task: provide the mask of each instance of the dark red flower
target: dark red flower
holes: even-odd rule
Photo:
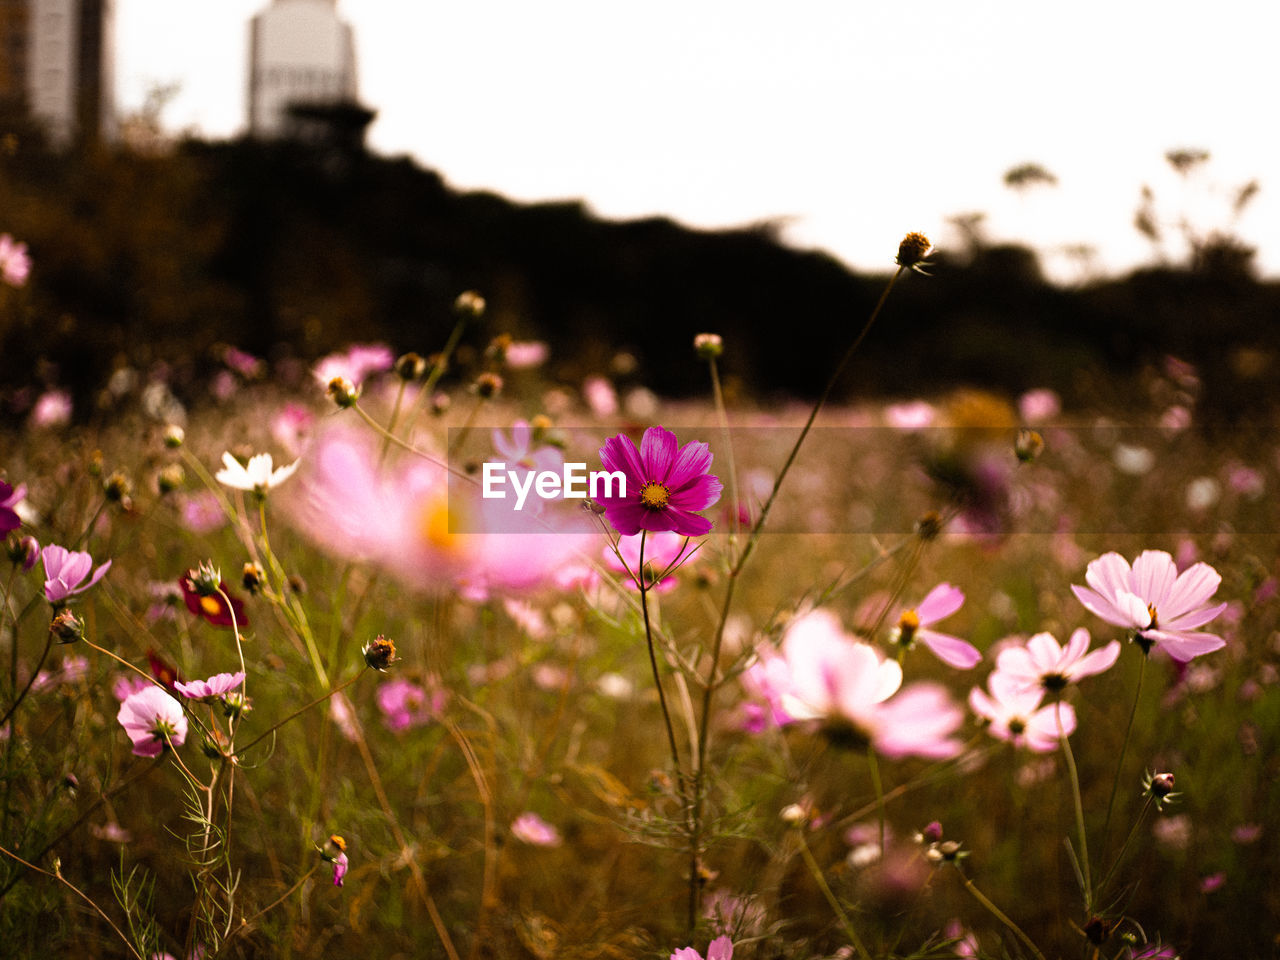
[[[191,613],[205,620],[213,626],[230,627],[233,621],[232,616],[233,611],[235,625],[242,629],[249,625],[243,601],[233,596],[225,581],[219,581],[219,592],[210,593],[199,590],[193,579],[188,574],[180,577],[178,583],[183,595],[184,602]]]

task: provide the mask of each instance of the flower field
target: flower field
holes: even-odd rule
[[[672,347],[670,362],[706,368],[706,399],[674,402],[601,374],[569,386],[543,374],[543,344],[472,340],[484,299],[465,293],[433,343],[361,344],[297,370],[227,347],[207,401],[184,406],[158,372],[115,378],[89,414],[53,386],[0,434],[0,534],[7,538],[0,621],[0,954],[110,957],[789,958],[1193,958],[1273,956],[1280,947],[1280,509],[1280,451],[1273,431],[1202,431],[1194,357],[1145,370],[1126,410],[1068,409],[1047,389],[1007,398],[975,389],[849,406],[825,402],[835,384],[857,376],[860,342],[896,319],[894,286],[922,283],[928,240],[908,234],[877,312],[850,323],[848,349],[816,404],[724,401],[719,335]],[[5,282],[20,286],[31,266],[7,235],[0,247]]]

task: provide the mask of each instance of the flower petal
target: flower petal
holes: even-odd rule
[[[970,669],[982,660],[982,655],[975,647],[959,638],[929,630],[922,629],[917,632],[916,638],[945,663],[959,669]]]
[[[678,442],[674,434],[660,426],[654,426],[647,429],[642,438],[640,450],[640,457],[645,469],[644,478],[671,486],[669,480],[678,452]]]
[[[931,590],[915,609],[919,617],[920,624],[925,627],[957,612],[964,603],[965,595],[960,589],[944,581]]]

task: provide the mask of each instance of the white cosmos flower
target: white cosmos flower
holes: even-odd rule
[[[258,454],[249,459],[247,466],[241,464],[228,452],[224,452],[223,457],[224,468],[216,473],[216,479],[223,484],[236,489],[256,492],[264,495],[269,490],[279,485],[289,478],[297,468],[298,460],[274,470],[272,456],[268,453]]]

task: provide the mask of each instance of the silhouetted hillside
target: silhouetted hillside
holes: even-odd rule
[[[694,333],[716,330],[726,337],[725,375],[748,394],[813,394],[872,307],[892,267],[893,248],[886,250],[884,276],[856,276],[826,254],[783,248],[768,225],[721,232],[692,231],[663,218],[619,223],[596,220],[578,203],[519,205],[489,193],[458,193],[410,161],[281,144],[189,142],[164,158],[115,153],[60,157],[22,148],[0,159],[0,228],[29,243],[35,263],[31,285],[0,296],[0,374],[8,390],[54,378],[86,392],[98,388],[115,364],[177,363],[197,382],[218,343],[231,343],[255,354],[311,358],[353,340],[387,340],[400,350],[432,351],[452,327],[450,306],[459,291],[474,287],[490,301],[489,315],[468,338],[478,348],[499,331],[552,344],[551,377],[575,383],[624,349],[636,357],[645,383],[673,395],[704,390],[704,372],[689,348]],[[1279,337],[1280,285],[1254,281],[1246,257],[1204,257],[1195,270],[1150,270],[1080,289],[1060,289],[1043,281],[1033,252],[1017,247],[979,247],[961,258],[938,254],[932,278],[907,277],[898,287],[843,390],[849,396],[930,394],[954,384],[978,382],[1013,391],[1048,384],[1072,400],[1123,399],[1133,371],[1169,352],[1201,366],[1209,406],[1227,420],[1270,408]]]

